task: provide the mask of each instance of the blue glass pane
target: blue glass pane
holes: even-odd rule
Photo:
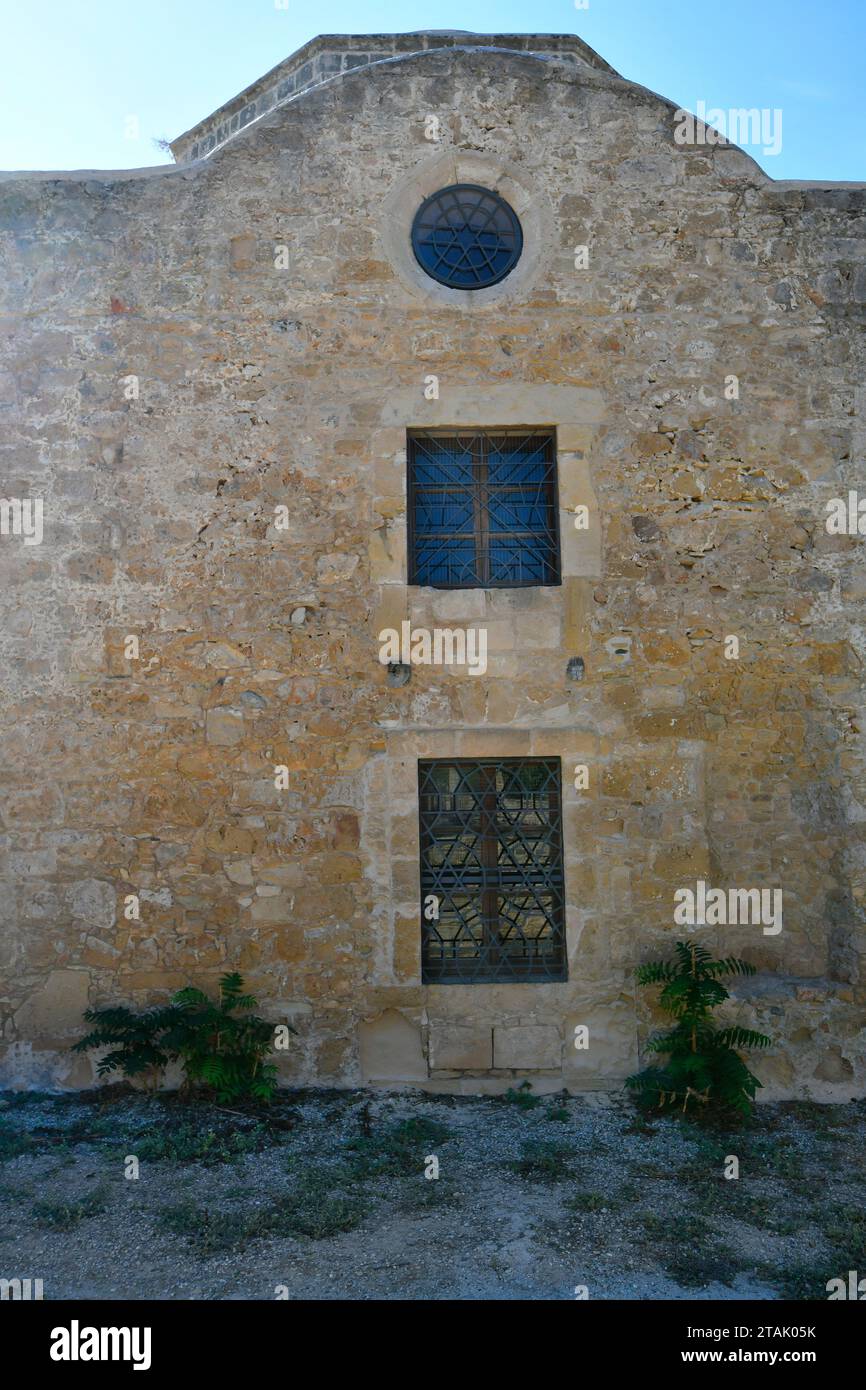
[[[543,497],[522,498],[511,496],[506,499],[491,498],[488,506],[489,530],[494,533],[533,530],[544,533],[549,527],[549,509]]]
[[[410,500],[414,541],[412,582],[441,587],[480,587],[555,584],[558,579],[558,550],[555,509],[555,472],[551,436],[537,433],[511,436],[480,433],[446,436],[416,434],[410,457]]]
[[[475,544],[464,545],[450,541],[435,543],[420,541],[416,547],[417,583],[434,586],[452,587],[471,586],[477,584]]]
[[[493,542],[490,547],[490,579],[492,583],[503,585],[509,582],[516,585],[550,582],[550,569],[546,546],[529,536],[518,546]]]
[[[471,535],[473,531],[474,519],[474,510],[470,497],[461,502],[449,497],[444,498],[435,494],[423,494],[417,499],[414,515],[414,524],[416,537],[422,537],[426,534],[436,531],[447,534],[459,533],[465,531]]]
[[[488,461],[488,476],[490,484],[517,484],[525,482],[544,482],[550,475],[551,462],[544,457],[544,449],[540,447],[532,451],[515,450],[491,452]]]

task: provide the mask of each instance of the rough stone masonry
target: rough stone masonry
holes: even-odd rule
[[[673,104],[621,77],[576,37],[428,34],[318,38],[172,146],[178,165],[130,171],[2,175],[1,576],[2,1085],[79,1087],[93,1083],[91,1059],[69,1055],[87,1005],[156,1003],[187,982],[210,988],[225,969],[239,968],[268,1016],[298,1029],[280,1064],[286,1082],[494,1093],[528,1077],[537,1090],[617,1088],[635,1067],[654,1017],[633,969],[681,939],[674,895],[687,889],[782,890],[782,930],[729,921],[690,928],[716,953],[744,955],[759,968],[730,1001],[730,1018],[772,1034],[774,1049],[751,1062],[771,1097],[845,1098],[866,1093],[864,536],[826,525],[829,504],[864,489],[866,185],[775,182],[733,143],[678,143]],[[567,980],[422,984],[418,759],[561,759]],[[407,429],[466,426],[555,428],[562,583],[530,587],[444,589],[407,583]],[[412,217],[429,194],[460,182],[496,191],[521,219],[523,254],[500,284],[474,292],[437,284],[411,254]],[[400,685],[379,660],[378,633],[412,628],[486,629],[486,671],[420,663]],[[42,499],[42,540],[14,523]]]

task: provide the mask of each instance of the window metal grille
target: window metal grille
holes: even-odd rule
[[[495,192],[476,185],[458,184],[439,190],[424,201],[414,218],[411,235],[415,258],[430,277],[447,286],[472,291],[497,284],[508,275],[520,258],[523,241],[521,224],[512,207]]]
[[[419,796],[421,867],[422,977],[425,983],[560,981],[567,979],[565,946],[560,767],[559,760],[513,759],[494,761],[419,761]]]
[[[555,432],[548,430],[456,430],[410,431],[407,442],[409,543],[409,583],[440,588],[482,588],[554,585],[560,582]]]

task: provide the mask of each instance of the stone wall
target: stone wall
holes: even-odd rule
[[[268,1014],[299,1029],[282,1071],[288,1081],[497,1091],[528,1075],[538,1089],[615,1088],[634,1067],[653,1016],[634,988],[633,968],[684,935],[673,923],[674,890],[704,879],[714,885],[784,889],[784,930],[703,928],[710,948],[748,956],[761,972],[738,987],[731,1016],[770,1031],[777,1046],[755,1065],[771,1096],[864,1094],[864,815],[862,537],[827,534],[826,503],[862,482],[866,189],[773,183],[735,147],[678,147],[671,104],[599,67],[502,51],[436,46],[342,74],[262,116],[202,161],[134,173],[4,176],[0,193],[2,497],[44,497],[43,544],[2,535],[2,799],[0,803],[2,1079],[12,1085],[89,1085],[91,1061],[68,1056],[86,1004],[153,1002],[188,981],[210,987],[225,968],[240,968]],[[563,759],[569,983],[421,986],[416,762],[418,758],[531,753]],[[430,423],[557,427],[564,582],[554,589],[443,592],[406,586],[405,430]],[[411,209],[453,176],[504,190],[525,222],[527,252],[513,276],[473,299],[427,282],[406,251]],[[418,666],[404,688],[389,687],[376,634],[408,617],[416,625],[485,625],[491,648],[486,676]],[[588,765],[589,789],[572,791],[569,768]],[[576,1023],[590,1027],[589,1051],[570,1046]],[[441,117],[441,141],[424,138],[428,113]],[[584,659],[583,681],[566,678],[569,657]],[[289,788],[275,789],[274,765],[289,768]],[[129,894],[140,897],[140,919],[123,915]],[[427,375],[439,377],[439,399],[424,398]],[[589,530],[572,525],[579,505],[589,507]],[[589,247],[589,268],[575,268],[575,246]]]

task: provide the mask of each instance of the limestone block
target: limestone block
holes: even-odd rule
[[[393,945],[393,969],[395,977],[401,981],[420,980],[421,970],[421,930],[418,916],[398,916],[394,922]]]
[[[360,559],[359,555],[340,552],[332,552],[319,557],[316,564],[317,576],[322,584],[332,585],[343,584],[351,578],[358,566]]]
[[[483,392],[486,422],[504,425],[522,425],[532,421],[556,421],[560,429],[568,425],[598,423],[605,417],[604,394],[593,388],[542,382],[514,381],[503,385],[486,381]],[[471,425],[479,424],[479,392],[475,385],[465,386],[456,381],[449,381],[448,390],[439,401],[419,400],[415,387],[389,391],[381,415],[383,426],[414,421],[418,426]]]
[[[508,729],[476,729],[459,734],[458,743],[460,757],[481,758],[525,757],[529,756],[531,745],[531,736],[528,730]]]
[[[601,577],[603,572],[602,565],[602,532],[600,516],[590,514],[588,529],[576,530],[574,524],[574,514],[562,509],[560,515],[561,541],[561,570],[563,578],[572,577]]]
[[[208,645],[204,658],[208,666],[216,669],[229,670],[248,665],[248,658],[240,648],[230,642],[218,641]]]
[[[843,1055],[838,1045],[832,1045],[827,1048],[813,1072],[813,1076],[816,1080],[834,1083],[850,1082],[853,1077],[853,1068],[849,1060]]]
[[[22,1038],[57,1037],[69,1036],[79,1033],[83,1036],[86,1029],[82,1016],[87,1007],[90,978],[86,971],[69,969],[51,971],[42,987],[33,993],[17,1011],[14,1016],[16,1030]]]
[[[390,852],[393,860],[406,858],[410,865],[416,862],[419,846],[419,819],[417,806],[409,805],[402,813],[398,814],[395,807],[392,812],[391,823]],[[418,874],[410,874],[409,883],[413,884],[417,883]]]
[[[791,1059],[783,1053],[772,1054],[756,1053],[749,1058],[748,1065],[761,1083],[762,1090],[758,1094],[758,1101],[767,1101],[788,1095],[795,1078],[795,1068]]]
[[[391,864],[391,877],[393,900],[395,904],[404,905],[408,907],[419,900],[420,884],[417,850],[411,859],[404,860],[392,859]]]
[[[241,859],[236,861],[223,863],[223,870],[228,878],[235,884],[243,886],[252,886],[254,879],[250,861],[246,859]]]
[[[381,633],[389,628],[399,633],[402,631],[401,625],[409,616],[408,590],[404,584],[384,584],[379,591],[378,599],[371,611],[369,629],[377,651]]]
[[[459,623],[465,625],[474,624],[486,617],[487,605],[485,591],[480,589],[434,591],[429,597],[427,603],[434,619],[441,623],[448,624]],[[422,621],[413,603],[412,615],[414,623],[420,625]],[[420,608],[422,602],[419,598],[418,604]]]
[[[440,1019],[429,1023],[430,1070],[483,1071],[491,1068],[493,1055],[493,1029],[472,1023],[463,1023]]]
[[[517,633],[513,621],[507,621],[503,619],[491,620],[478,623],[472,623],[471,627],[477,627],[486,633],[486,649],[488,657],[492,657],[504,653],[513,651],[517,643]],[[474,651],[480,651],[476,637]]]
[[[254,237],[248,234],[243,234],[231,238],[229,244],[231,270],[244,270],[252,268],[255,262],[256,242]]]
[[[95,879],[86,879],[74,884],[69,893],[71,914],[75,919],[93,927],[104,928],[111,927],[116,919],[116,893],[113,885],[104,881]]]
[[[589,461],[577,453],[560,449],[558,455],[558,480],[560,505],[572,517],[571,524],[574,530],[574,512],[576,507],[585,506],[589,513],[589,526],[597,525],[599,520],[597,498],[591,479]]]
[[[561,1068],[562,1047],[559,1029],[555,1025],[496,1026],[493,1031],[493,1065],[497,1068],[508,1068],[522,1071],[535,1070],[557,1070]]]
[[[259,897],[253,902],[250,910],[253,921],[257,923],[273,923],[277,924],[289,921],[292,915],[293,898],[280,895],[272,897]]]
[[[373,1019],[361,1021],[358,1028],[361,1073],[365,1083],[388,1082],[418,1082],[427,1080],[427,1067],[422,1048],[420,1028],[397,1010],[389,1009]]]
[[[58,790],[47,783],[38,789],[31,788],[9,791],[5,794],[2,812],[3,822],[10,827],[35,826],[58,823],[62,816],[62,799]]]
[[[545,614],[529,612],[516,615],[516,620],[511,626],[514,634],[509,645],[515,646],[519,652],[524,650],[545,649],[558,654],[562,649],[562,620],[559,613]],[[491,650],[508,650],[506,645],[501,639]]]
[[[206,735],[208,742],[221,746],[231,746],[241,741],[244,736],[244,721],[242,711],[225,708],[216,708],[208,711],[206,717]]]
[[[65,1043],[61,1049],[37,1046],[23,1041],[0,1048],[0,1088],[14,1090],[54,1090],[58,1087],[72,1089],[88,1088],[100,1083],[95,1073],[94,1055],[72,1054]]]
[[[179,755],[176,764],[178,772],[187,779],[209,782],[218,777],[221,766],[220,760],[222,755],[207,747],[200,747],[187,750]]]
[[[387,584],[404,584],[406,577],[406,526],[404,518],[396,517],[382,523],[377,529],[370,534],[368,549],[368,560],[370,576],[374,583]],[[335,582],[331,577],[327,582]]]
[[[637,1027],[633,1004],[623,1000],[604,1005],[594,1001],[586,1007],[569,1013],[565,1023],[563,1053],[563,1070],[566,1084],[573,1089],[616,1086],[638,1068]],[[575,1028],[580,1025],[588,1027],[588,1047],[575,1049]]]
[[[52,849],[39,850],[34,849],[20,852],[13,852],[8,855],[7,865],[10,876],[23,879],[53,875],[56,871],[56,851]]]

